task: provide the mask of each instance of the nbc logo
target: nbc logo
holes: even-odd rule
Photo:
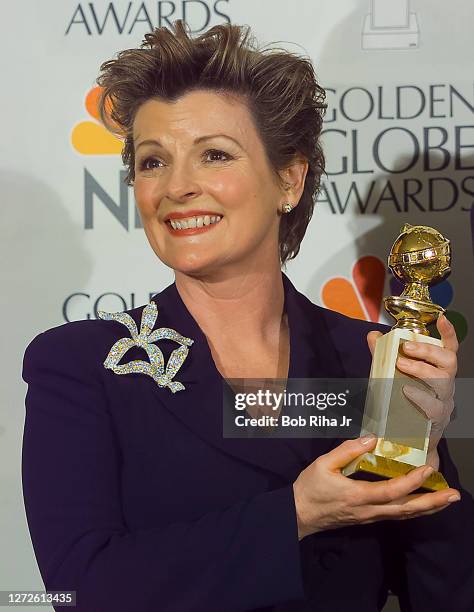
[[[384,310],[382,305],[385,280],[387,272],[384,263],[378,258],[374,256],[363,256],[353,264],[351,278],[339,277],[334,277],[327,280],[321,288],[321,301],[325,307],[351,317],[379,323]],[[430,294],[434,302],[446,309],[455,295],[450,281],[446,280],[430,288]],[[468,325],[466,319],[461,313],[448,309],[445,314],[454,326],[460,343],[466,336],[468,331]],[[390,291],[392,295],[399,295],[403,289],[402,284],[391,276],[390,285]]]
[[[123,142],[108,131],[100,120],[98,109],[98,104],[102,90],[102,87],[95,87],[87,93],[85,100],[85,108],[90,117],[89,119],[80,122],[74,126],[71,136],[71,141],[75,150],[83,155],[118,155],[122,152]]]

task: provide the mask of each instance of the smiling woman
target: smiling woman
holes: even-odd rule
[[[120,52],[117,58],[104,63],[97,82],[104,88],[100,111],[103,122],[125,139],[122,158],[128,169],[126,181],[131,184],[142,178],[153,178],[163,184],[173,179],[179,191],[179,173],[207,167],[207,175],[229,177],[223,188],[232,189],[232,179],[239,180],[252,170],[253,180],[264,179],[273,192],[253,194],[252,200],[258,197],[272,198],[276,207],[279,203],[274,191],[289,187],[286,199],[298,207],[291,216],[280,220],[280,254],[282,262],[296,255],[310,219],[325,160],[319,142],[326,94],[316,81],[311,61],[277,48],[258,50],[248,28],[215,26],[194,40],[189,37],[182,21],[176,21],[174,32],[162,27],[147,35],[141,49],[131,49]],[[295,170],[300,174],[307,173],[296,189],[290,182],[287,186],[280,171],[298,163],[304,165]],[[178,173],[175,178],[163,170],[171,167]],[[168,134],[162,133],[163,124],[171,126]],[[152,174],[150,163],[156,164]],[[107,109],[109,102],[112,109],[111,114]],[[219,154],[210,159],[209,153]]]
[[[383,608],[389,588],[398,594],[404,610],[472,612],[474,604],[472,497],[462,490],[444,439],[439,439],[452,407],[457,344],[452,326],[441,318],[437,326],[444,344],[430,353],[410,354],[400,368],[417,378],[442,378],[446,395],[436,403],[437,419],[429,465],[387,482],[356,482],[341,475],[341,468],[375,446],[376,439],[280,438],[223,438],[223,397],[243,389],[259,392],[262,378],[281,397],[294,378],[367,378],[375,337],[386,327],[348,318],[317,306],[296,290],[280,267],[297,254],[311,216],[325,161],[319,144],[325,101],[310,60],[276,48],[258,49],[247,26],[218,25],[193,40],[180,20],[170,30],[161,27],[146,35],[142,47],[123,51],[101,66],[101,117],[111,131],[124,138],[123,158],[149,244],[160,261],[174,270],[175,282],[154,296],[149,304],[120,313],[99,313],[99,319],[72,322],[37,335],[25,352],[23,375],[28,387],[23,453],[23,489],[30,532],[43,579],[48,590],[75,590],[79,612],[217,612],[274,611],[374,612]],[[280,404],[259,412],[259,406],[238,418],[271,431],[286,407]],[[453,488],[421,495],[415,493],[431,468],[439,468]],[[426,391],[419,404],[430,411],[434,397]]]
[[[183,274],[202,273],[210,274],[249,266],[252,261],[259,261],[259,266],[279,269],[278,254],[278,238],[283,194],[279,183],[267,160],[264,148],[245,101],[236,97],[197,89],[184,94],[177,101],[148,100],[138,108],[133,123],[135,149],[134,188],[136,201],[147,236],[157,256],[175,271],[179,284]],[[297,190],[303,190],[306,162],[299,162],[287,173],[298,181]]]

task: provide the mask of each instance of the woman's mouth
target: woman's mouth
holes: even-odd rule
[[[201,216],[191,216],[183,218],[172,218],[167,220],[166,224],[170,232],[177,235],[188,235],[207,231],[219,223],[222,218],[220,215],[203,215]]]

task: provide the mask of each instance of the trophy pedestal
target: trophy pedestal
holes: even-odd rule
[[[373,480],[390,478],[407,473],[413,469],[426,463],[431,422],[419,408],[405,396],[402,389],[403,385],[408,384],[430,390],[424,382],[401,372],[395,367],[399,353],[403,354],[401,347],[402,341],[424,342],[442,346],[442,342],[437,339],[405,329],[395,328],[377,340],[371,370],[361,432],[361,436],[370,433],[376,434],[378,440],[377,445],[373,452],[367,453],[353,461],[341,471],[344,475],[362,479]],[[423,489],[434,490],[448,488],[448,484],[440,473],[434,472],[423,484]]]
[[[384,480],[407,474],[416,467],[405,463],[371,453],[365,453],[347,466],[342,471],[343,474],[352,478],[357,479],[371,481]],[[443,476],[440,472],[435,471],[425,480],[419,490],[434,491],[445,489],[449,486]]]

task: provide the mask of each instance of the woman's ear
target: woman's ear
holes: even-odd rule
[[[280,171],[279,174],[283,182],[282,195],[283,200],[281,204],[283,207],[285,203],[291,203],[293,208],[298,204],[304,189],[305,180],[309,165],[307,160],[302,157],[296,157],[292,163],[286,168]]]

